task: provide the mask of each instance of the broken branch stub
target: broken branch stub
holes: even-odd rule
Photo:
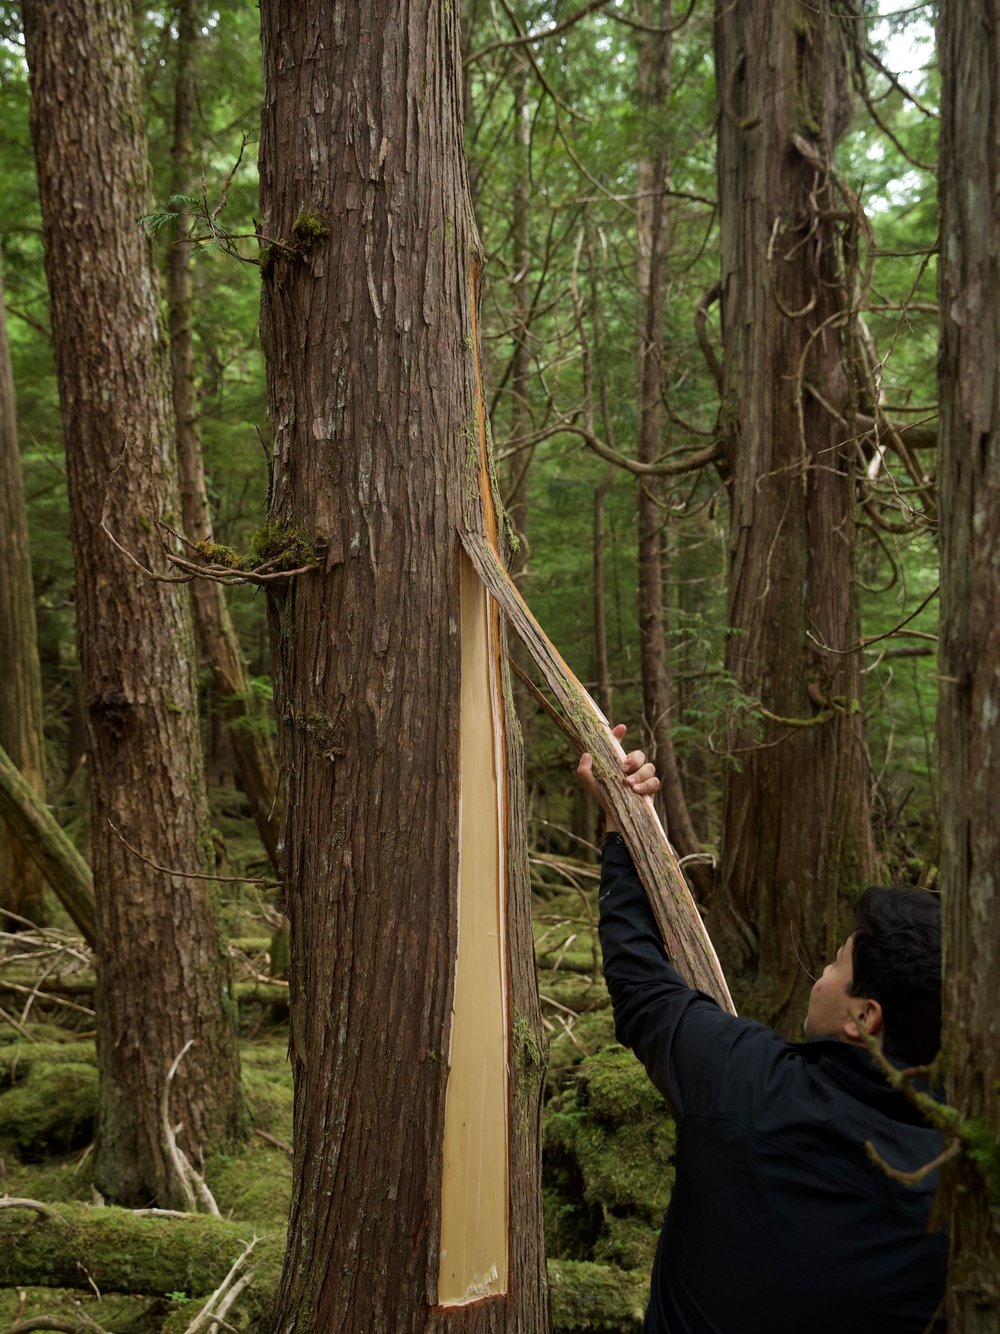
[[[611,733],[609,722],[544,633],[512,581],[497,552],[483,534],[466,529],[462,540],[476,571],[514,629],[558,701],[581,750],[593,754],[595,776],[604,791],[637,868],[670,959],[691,984],[717,1000],[729,1013],[736,1013],[719,960],[650,798],[638,799],[624,784],[620,764],[625,752]]]

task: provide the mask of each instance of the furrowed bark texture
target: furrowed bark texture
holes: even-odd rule
[[[18,441],[15,391],[3,296],[3,274],[0,266],[0,742],[27,783],[43,802],[45,794],[43,768],[43,718],[38,648],[23,476]],[[0,906],[39,923],[45,920],[44,878],[22,842],[8,825],[0,822]]]
[[[272,521],[322,548],[323,567],[271,590],[269,603],[282,764],[289,782],[285,838],[287,909],[291,924],[290,1002],[296,1150],[288,1254],[272,1326],[275,1331],[543,1331],[547,1326],[541,1241],[539,1118],[541,1040],[533,973],[520,765],[508,690],[504,688],[508,813],[506,939],[510,1067],[508,1292],[467,1305],[437,1309],[444,1128],[457,945],[460,686],[460,531],[466,507],[480,526],[480,401],[476,375],[473,268],[478,249],[464,166],[457,6],[415,5],[393,0],[294,8],[268,0],[262,6],[266,90],[261,143],[262,233],[283,243],[264,252],[262,328],[275,433]]]
[[[239,786],[249,800],[260,836],[275,869],[279,869],[278,848],[281,814],[276,801],[277,757],[252,693],[250,679],[222,585],[209,579],[197,579],[190,584],[197,637],[202,658],[211,671],[215,702],[227,724]],[[198,404],[195,384],[190,245],[174,244],[168,252],[168,299],[172,386],[183,524],[186,535],[194,542],[213,542],[213,531],[198,425]],[[172,194],[183,195],[192,193],[198,3],[193,0],[181,0],[177,21]]]
[[[769,5],[747,0],[718,0],[715,25],[719,136],[718,159],[721,236],[721,311],[725,354],[722,414],[732,484],[727,664],[760,727],[733,724],[729,744],[739,768],[729,768],[724,781],[723,841],[714,933],[729,972],[755,1015],[789,1032],[797,1030],[813,975],[831,955],[840,929],[838,905],[864,885],[873,861],[858,654],[827,651],[851,649],[860,640],[853,580],[854,494],[848,429],[809,391],[814,388],[843,419],[852,413],[850,377],[843,349],[849,319],[838,237],[831,214],[843,207],[832,183],[800,155],[791,138],[800,135],[828,163],[850,113],[842,20],[834,9],[799,2]]]
[[[1000,1283],[1000,1021],[996,1000],[996,981],[1000,964],[1000,825],[1000,462],[1000,7],[996,0],[944,0],[939,11],[939,46],[942,81],[940,161],[941,247],[938,270],[940,317],[940,438],[941,606],[939,731],[944,955],[943,1067],[948,1101],[977,1126],[981,1155],[978,1173],[967,1161],[947,1170],[941,1195],[950,1223],[951,1247],[947,1316],[951,1334],[984,1334],[996,1328]]]
[[[96,889],[99,966],[97,1001],[100,1098],[95,1180],[106,1198],[126,1204],[177,1203],[176,1179],[162,1143],[159,1102],[170,1063],[190,1038],[196,1042],[171,1087],[171,1119],[181,1125],[180,1144],[192,1159],[235,1140],[243,1127],[238,1050],[212,901],[203,883],[152,870],[128,851],[110,826],[151,861],[177,870],[211,870],[202,760],[194,696],[192,631],[186,588],[150,580],[126,560],[100,528],[103,508],[115,537],[149,567],[163,562],[151,520],[176,508],[176,480],[166,347],[161,335],[157,274],[137,218],[149,210],[148,163],[131,10],[124,0],[31,0],[22,11],[32,86],[32,116],[64,433],[76,578],[77,636],[85,696],[92,797],[92,865]]]

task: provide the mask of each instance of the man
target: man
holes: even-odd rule
[[[866,1142],[896,1171],[917,1172],[941,1152],[941,1138],[903,1094],[892,1089],[867,1048],[872,1038],[897,1069],[928,1063],[937,1051],[940,1027],[940,916],[936,896],[923,891],[872,889],[858,903],[857,928],[813,987],[805,1029],[809,1041],[795,1045],[752,1020],[733,1017],[688,984],[670,964],[635,869],[584,754],[577,775],[606,811],[607,822],[600,894],[600,929],[605,971],[620,1042],[634,1050],[673,1112],[677,1125],[676,1181],[654,1263],[644,1334],[922,1334],[945,1329],[939,1310],[944,1293],[947,1241],[927,1228],[938,1173],[928,1173],[909,1186],[871,1162]],[[625,783],[639,796],[653,795],[660,785],[653,768],[637,750],[624,760]]]

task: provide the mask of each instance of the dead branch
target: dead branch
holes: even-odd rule
[[[108,824],[117,838],[130,853],[140,861],[155,870],[178,878],[240,884],[253,884],[273,888],[280,888],[284,882],[272,879],[237,876],[228,876],[203,872],[197,873],[166,867],[151,860],[142,854],[127,841],[111,820],[110,817],[106,817]]]
[[[161,1123],[168,1152],[175,1174],[191,1213],[198,1213],[196,1191],[209,1214],[219,1217],[219,1209],[203,1177],[198,1173],[177,1141],[177,1132],[179,1128],[172,1125],[169,1110],[170,1089],[182,1059],[194,1044],[194,1039],[189,1039],[172,1063],[168,1072],[161,1097]]]
[[[894,1168],[882,1157],[871,1140],[866,1140],[865,1149],[869,1159],[891,1179],[907,1186],[915,1186],[921,1183],[928,1175],[956,1157],[961,1152],[961,1144],[959,1140],[954,1141],[938,1155],[918,1169],[908,1171]]]
[[[185,1334],[196,1334],[207,1324],[214,1330],[236,1298],[249,1284],[253,1277],[252,1273],[244,1276],[240,1284],[236,1286],[236,1279],[247,1258],[261,1239],[255,1235],[234,1262],[229,1272],[185,1330]]]
[[[711,374],[720,393],[723,388],[723,369],[708,337],[707,328],[708,313],[710,306],[721,298],[721,283],[715,283],[704,293],[697,306],[694,318],[696,337]]]
[[[259,1138],[263,1141],[281,1150],[289,1155],[293,1155],[293,1150],[291,1146],[282,1140],[259,1128],[254,1128],[253,1135]]]
[[[5,1195],[0,1198],[0,1209],[23,1208],[35,1211],[42,1217],[48,1219],[54,1216],[53,1209],[41,1202],[26,1198],[16,1198]]]

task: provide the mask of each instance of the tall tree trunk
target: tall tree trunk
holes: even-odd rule
[[[997,813],[1000,802],[1000,582],[1000,195],[1000,7],[995,0],[942,0],[939,23],[941,84],[939,305],[941,594],[940,685],[939,722],[944,960],[943,1070],[948,1101],[977,1126],[981,1139],[978,1171],[968,1162],[948,1170],[943,1197],[951,1238],[947,1317],[950,1334],[987,1334],[996,1328],[1000,1274],[1000,1220],[995,1196],[1000,1175],[1000,1024],[996,1002],[996,980],[1000,963],[1000,894],[997,889],[1000,841]]]
[[[86,704],[92,793],[92,864],[97,897],[98,972],[97,1016],[100,1087],[95,1179],[101,1192],[115,1202],[177,1204],[183,1197],[164,1139],[160,1104],[171,1063],[190,1039],[195,1043],[169,1089],[169,1117],[190,1160],[235,1141],[243,1130],[238,1048],[212,897],[201,882],[152,868],[127,849],[112,828],[147,860],[182,872],[212,869],[194,684],[192,628],[186,589],[139,574],[101,529],[102,510],[116,539],[148,567],[161,559],[153,519],[176,508],[177,496],[167,353],[160,327],[159,286],[147,241],[135,222],[149,207],[148,161],[131,12],[127,0],[30,0],[22,9],[32,86],[32,118],[66,453],[76,584],[77,636]]]
[[[643,688],[643,721],[650,751],[661,778],[660,804],[670,838],[681,857],[696,856],[702,851],[685,800],[671,732],[673,701],[668,669],[664,592],[664,515],[662,483],[656,477],[646,476],[637,479],[640,660]],[[664,324],[668,273],[669,215],[665,191],[669,167],[669,144],[660,136],[653,153],[643,152],[638,163],[637,241],[638,389],[639,421],[637,451],[639,462],[654,463],[662,452],[664,420]],[[638,39],[638,106],[646,116],[645,135],[650,136],[652,114],[664,111],[670,90],[673,41],[669,32],[643,33]],[[648,2],[638,11],[649,26],[671,27],[672,0],[660,0],[656,6]],[[702,897],[711,893],[711,877],[707,866],[694,860],[685,867],[685,874]]]
[[[211,670],[213,687],[229,731],[239,786],[250,802],[260,837],[276,870],[281,813],[276,804],[276,756],[253,696],[250,679],[222,586],[210,580],[195,580],[191,585],[196,629],[201,655]],[[193,320],[189,245],[175,244],[168,253],[168,292],[172,387],[183,520],[187,537],[196,542],[212,543],[213,535],[197,421],[198,417],[194,370]],[[195,59],[198,34],[198,0],[181,0],[178,15],[172,168],[172,194],[185,195],[191,191],[195,97]]]
[[[457,7],[380,0],[298,9],[268,0],[262,6],[266,88],[261,145],[262,231],[282,243],[265,254],[262,330],[276,438],[272,522],[320,546],[321,568],[273,590],[269,602],[283,770],[289,782],[285,840],[291,941],[290,1008],[296,1147],[289,1245],[274,1331],[545,1331],[539,1173],[540,1025],[534,983],[520,759],[496,613],[460,548],[462,522],[482,523],[481,475],[485,475],[485,415],[476,361],[475,273],[479,252],[464,166]]]
[[[15,391],[6,321],[2,268],[0,264],[0,744],[37,796],[44,802],[42,694],[23,476],[18,441]],[[7,825],[0,821],[0,907],[39,923],[45,920],[44,877],[21,842]]]
[[[529,71],[526,63],[521,63],[514,76],[514,126],[515,170],[513,186],[512,254],[513,326],[514,349],[512,354],[510,432],[511,439],[515,440],[531,430],[530,392],[531,388],[530,359],[528,344],[530,317],[530,235],[531,107],[528,99]],[[508,517],[518,542],[517,549],[511,554],[511,571],[517,578],[528,559],[528,474],[534,448],[513,455],[510,467],[512,483],[506,506]]]
[[[714,28],[718,99],[722,318],[725,355],[722,416],[732,493],[726,663],[760,728],[734,723],[729,741],[735,762],[724,776],[722,860],[715,935],[731,980],[741,984],[754,1013],[789,1032],[797,1030],[813,975],[830,955],[840,929],[837,901],[857,890],[869,874],[873,855],[860,699],[859,653],[858,617],[854,589],[854,502],[850,434],[820,399],[846,418],[852,413],[843,350],[849,316],[834,216],[842,206],[829,175],[818,172],[810,156],[829,164],[850,114],[842,18],[802,0],[778,5],[719,0]]]

